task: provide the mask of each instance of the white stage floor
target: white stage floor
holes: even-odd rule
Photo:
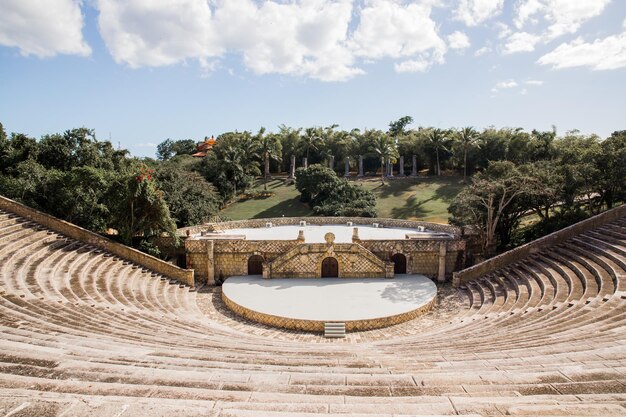
[[[331,321],[355,321],[370,320],[399,315],[413,311],[431,302],[436,295],[437,289],[432,280],[422,275],[397,275],[393,279],[371,278],[352,279],[344,278],[277,279],[264,279],[260,276],[241,276],[228,278],[222,286],[222,291],[227,298],[240,306],[252,311],[285,318],[326,322]]]
[[[321,243],[325,242],[324,237],[326,233],[331,232],[335,235],[335,243],[352,243],[353,228],[358,228],[359,238],[362,240],[405,240],[407,234],[428,236],[432,234],[432,231],[425,231],[421,232],[416,229],[395,227],[379,228],[367,225],[356,225],[352,226],[342,225],[309,225],[305,226],[291,225],[255,228],[243,228],[229,229],[222,232],[208,233],[203,237],[208,238],[223,235],[243,235],[248,240],[294,240],[298,237],[299,231],[303,230],[306,243]]]

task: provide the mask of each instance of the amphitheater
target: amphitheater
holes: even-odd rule
[[[350,416],[571,416],[626,416],[626,205],[617,208],[454,275],[453,283],[440,285],[436,308],[417,319],[383,329],[349,333],[345,339],[326,339],[319,334],[276,329],[241,319],[224,307],[218,287],[206,286],[194,290],[193,272],[173,267],[0,197],[0,318],[1,334],[0,416],[309,416],[331,414]]]

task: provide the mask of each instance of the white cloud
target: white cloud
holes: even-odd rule
[[[517,28],[521,29],[529,18],[534,15],[540,11],[545,7],[541,0],[526,0],[524,1],[518,1],[516,8],[516,14],[514,18],[514,23]]]
[[[471,46],[470,41],[468,37],[465,33],[459,31],[455,31],[447,37],[449,47],[452,49],[465,49]]]
[[[540,36],[535,35],[525,32],[518,32],[509,36],[506,41],[504,45],[503,54],[511,54],[521,52],[529,52],[534,50],[537,43],[541,40]]]
[[[541,86],[543,83],[543,81],[535,80],[526,80],[521,84],[513,79],[509,79],[511,80],[500,81],[491,89],[492,97],[494,97],[499,91],[504,90],[518,90],[521,95],[525,95],[528,94],[528,88],[524,86]]]
[[[612,70],[626,67],[626,32],[619,34],[607,37],[603,39],[597,39],[591,43],[586,42],[580,37],[571,42],[562,44],[549,53],[541,57],[537,62],[542,65],[549,65],[556,69],[560,69],[578,67],[588,67],[594,70]]]
[[[98,7],[100,11],[99,20],[100,32],[110,52],[117,63],[125,63],[134,68],[145,66],[161,66],[174,64],[191,58],[202,59],[219,55],[222,49],[217,45],[210,29],[211,11],[204,0],[138,0],[134,1],[116,0],[98,0]]]
[[[247,68],[258,74],[274,73],[307,76],[327,81],[349,79],[363,71],[353,66],[354,59],[346,45],[352,10],[352,0],[321,0],[288,2],[268,1],[259,4],[251,0],[219,0],[211,2],[212,10],[207,0],[137,0],[130,2],[123,0],[99,0],[101,34],[116,62],[125,63],[132,67],[169,65],[196,58],[206,70],[215,67],[217,59],[229,52],[240,53]]]
[[[551,40],[565,34],[572,34],[577,32],[583,23],[590,19],[600,15],[612,0],[522,0],[517,4],[514,22],[518,29],[521,29],[533,16],[538,15],[544,19],[549,25],[544,35],[547,40]]]
[[[445,42],[438,36],[436,22],[430,17],[431,7],[425,4],[409,4],[405,6],[392,0],[374,0],[361,10],[360,17],[360,22],[352,37],[351,46],[356,55],[372,59],[387,57],[395,58],[412,56],[434,50],[444,54],[446,49]]]
[[[50,57],[59,54],[69,54],[85,56],[90,55],[91,50],[82,35],[82,28],[84,23],[79,0],[49,0],[36,2],[21,0],[3,0],[0,15],[0,45],[19,48],[21,54],[26,56],[33,55],[40,57]]]
[[[502,81],[497,83],[495,87],[495,88],[500,89],[506,89],[513,88],[518,86],[518,83],[514,80],[508,80],[506,81]]]
[[[505,38],[511,34],[512,32],[508,25],[505,24],[501,22],[496,22],[494,26],[495,28],[498,32],[498,38],[501,39]]]
[[[497,15],[501,12],[504,0],[459,0],[457,9],[455,11],[455,16],[457,20],[461,20],[468,26],[476,26],[485,21]]]
[[[485,46],[475,51],[474,56],[479,57],[486,54],[491,52],[492,50],[493,49],[489,46]]]

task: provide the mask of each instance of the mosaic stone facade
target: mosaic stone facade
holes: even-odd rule
[[[214,240],[200,235],[202,231],[224,230],[247,227],[265,227],[269,219],[227,222],[196,227],[193,231],[199,236],[190,236],[185,241],[187,268],[194,268],[197,281],[214,284],[216,279],[248,274],[248,260],[255,255],[263,258],[263,277],[268,278],[306,277],[312,278],[321,276],[321,262],[328,257],[336,259],[339,266],[338,276],[347,278],[376,277],[392,278],[394,274],[393,255],[400,254],[406,258],[406,273],[425,275],[442,281],[451,276],[452,272],[463,268],[465,244],[457,228],[446,225],[390,219],[338,218],[321,217],[317,218],[288,218],[270,219],[275,226],[300,223],[303,219],[309,224],[345,224],[350,221],[357,225],[378,223],[386,227],[404,227],[415,228],[422,226],[429,230],[447,234],[419,239],[393,240],[355,240],[351,243],[307,243],[301,240],[247,240],[243,237],[223,235]],[[181,234],[185,234],[192,229],[182,229]]]

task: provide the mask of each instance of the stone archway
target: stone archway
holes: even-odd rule
[[[392,256],[391,255],[391,260],[394,264],[394,274],[406,274],[407,270],[407,261],[406,256],[400,253],[397,253]]]
[[[264,259],[262,256],[258,255],[252,255],[248,260],[248,275],[262,275],[263,273],[263,265]]]
[[[322,261],[321,268],[321,278],[332,277],[339,277],[339,270],[338,263],[337,259],[332,257],[327,257]]]

